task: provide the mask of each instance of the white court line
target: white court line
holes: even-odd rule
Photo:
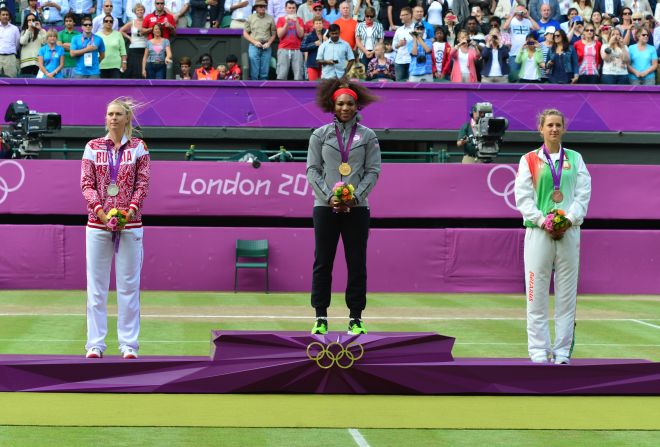
[[[197,319],[266,319],[277,320],[284,319],[288,320],[293,319],[300,319],[309,320],[311,317],[307,315],[207,315],[185,314],[146,314],[142,313],[140,317],[145,318],[178,319],[182,318]],[[513,318],[509,317],[453,317],[413,316],[368,316],[368,320],[418,321],[526,321],[526,317]],[[8,312],[6,313],[0,313],[0,317],[25,316],[48,316],[71,317],[85,317],[86,313],[34,313],[20,312],[12,313]],[[582,321],[613,322],[636,322],[649,325],[660,328],[660,326],[657,326],[637,320],[626,318],[578,318],[578,322]],[[327,317],[331,320],[343,320],[347,317]],[[660,319],[645,319],[649,321],[660,321]]]
[[[348,429],[349,434],[351,435],[353,439],[359,447],[369,447],[369,444],[359,431],[358,429],[354,429],[350,428],[352,429]]]
[[[652,327],[658,329],[660,329],[660,326],[651,323],[647,323],[647,322],[635,319],[631,319],[630,321],[644,325]]]

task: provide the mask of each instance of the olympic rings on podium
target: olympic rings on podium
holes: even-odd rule
[[[306,353],[309,359],[316,362],[317,366],[323,369],[329,369],[335,364],[342,369],[348,369],[352,367],[355,362],[363,357],[364,353],[364,347],[359,343],[351,342],[344,346],[339,342],[332,342],[326,345],[316,341],[311,343],[307,346]]]

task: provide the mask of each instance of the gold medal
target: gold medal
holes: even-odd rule
[[[552,201],[556,203],[561,203],[563,200],[564,199],[563,194],[560,190],[554,190],[551,196]]]
[[[351,166],[347,163],[343,162],[345,163],[341,163],[338,168],[339,173],[343,176],[349,176],[352,171],[352,170]]]

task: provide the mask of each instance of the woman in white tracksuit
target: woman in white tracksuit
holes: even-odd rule
[[[566,132],[564,115],[556,109],[548,109],[541,113],[538,120],[539,130],[544,140],[543,146],[526,154],[521,158],[515,185],[516,204],[523,217],[526,229],[524,251],[527,312],[528,351],[532,362],[539,363],[569,364],[573,348],[579,264],[580,227],[586,214],[591,193],[591,177],[580,154],[572,150],[563,148],[561,143],[562,135]],[[551,233],[542,228],[548,213],[554,209],[560,209],[565,211],[569,226],[558,232]],[[551,275],[554,271],[555,297],[555,343],[551,344],[549,326],[549,292]]]
[[[107,347],[105,341],[107,333],[107,300],[113,256],[115,263],[118,309],[117,330],[120,354],[126,359],[137,359],[140,324],[140,275],[143,257],[143,231],[141,219],[141,209],[148,191],[150,175],[150,157],[146,146],[142,140],[132,136],[133,102],[125,98],[118,98],[109,103],[106,113],[106,136],[89,141],[83,155],[81,174],[81,189],[87,203],[88,217],[86,232],[87,302],[87,333],[86,358],[100,358]],[[109,228],[113,223],[108,215],[112,208],[128,213],[126,225],[113,231]]]

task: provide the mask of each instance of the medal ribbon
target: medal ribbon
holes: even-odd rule
[[[118,153],[117,160],[116,164],[112,153],[112,149],[109,147],[107,148],[108,156],[108,161],[109,171],[111,179],[111,184],[116,184],[117,179],[122,158],[123,152],[128,143],[128,142],[119,148]]]
[[[352,143],[357,130],[357,124],[353,125],[347,144],[345,145],[342,137],[339,130],[339,128],[335,123],[335,130],[341,156],[342,163],[348,163],[349,155]]]
[[[562,146],[560,146],[559,159],[559,164],[557,170],[545,145],[545,144],[542,147],[543,152],[547,160],[551,173],[553,181],[554,188],[555,192],[560,190],[560,184],[563,165],[564,155],[564,150]]]

